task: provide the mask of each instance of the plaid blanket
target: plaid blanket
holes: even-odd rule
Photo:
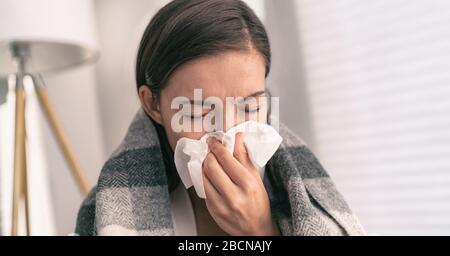
[[[122,143],[105,164],[100,174],[97,184],[83,202],[79,211],[75,232],[80,235],[174,235],[167,179],[158,138],[155,128],[148,116],[140,109],[134,118]],[[280,123],[280,133],[283,138],[283,143],[266,166],[264,181],[271,203],[272,213],[278,225],[282,235],[363,235],[364,231],[358,220],[354,215],[326,172],[316,158],[300,139]]]

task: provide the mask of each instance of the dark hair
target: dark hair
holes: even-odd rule
[[[141,40],[137,56],[136,67],[136,81],[138,89],[141,85],[147,85],[157,96],[176,68],[190,60],[200,57],[218,54],[231,50],[248,50],[252,47],[262,54],[265,60],[265,72],[266,78],[270,70],[271,54],[269,40],[265,29],[261,21],[247,4],[239,0],[174,0],[159,10],[150,22],[145,31]]]

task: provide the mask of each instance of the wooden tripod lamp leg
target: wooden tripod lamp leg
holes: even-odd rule
[[[51,104],[46,90],[43,86],[35,85],[36,91],[40,103],[45,113],[55,135],[61,149],[77,182],[82,193],[86,195],[89,191],[90,187],[89,186],[86,178],[80,166],[70,145],[68,138],[65,134],[63,129]]]
[[[25,96],[24,89],[22,85],[22,81],[18,80],[18,82],[16,85],[16,99],[15,106],[16,104],[15,115],[15,123],[14,164],[13,193],[12,226],[11,235],[16,236],[18,235],[19,211],[20,201],[25,190],[24,185],[24,181],[26,173],[26,158],[25,125]]]
[[[28,186],[28,171],[26,157],[27,153],[26,144],[25,142],[25,151],[23,163],[24,166],[22,176],[22,183],[21,187],[22,189],[22,193],[24,200],[25,221],[26,235],[30,237],[31,231],[30,218],[30,214]],[[25,128],[25,134],[24,133],[25,140],[23,141],[26,141],[26,130]],[[25,122],[25,126],[26,128],[26,120]]]

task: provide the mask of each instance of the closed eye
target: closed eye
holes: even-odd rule
[[[204,112],[206,113],[198,114],[191,113],[187,114],[185,114],[182,116],[193,119],[198,119],[202,118],[208,114],[210,112]]]
[[[248,113],[252,113],[259,112],[260,108],[260,106],[256,106],[258,107],[250,108],[245,108],[245,112]]]

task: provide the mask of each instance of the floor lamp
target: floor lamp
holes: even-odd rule
[[[96,60],[98,55],[95,32],[95,25],[93,11],[93,3],[89,0],[1,0],[0,5],[0,74],[15,74],[15,93],[16,97],[13,172],[13,189],[12,222],[11,235],[18,235],[20,200],[24,200],[26,235],[30,234],[28,191],[26,153],[25,105],[26,101],[23,80],[27,77],[31,78],[41,107],[78,185],[83,195],[88,192],[89,186],[87,181],[54,110],[51,103],[40,74],[47,74]]]

